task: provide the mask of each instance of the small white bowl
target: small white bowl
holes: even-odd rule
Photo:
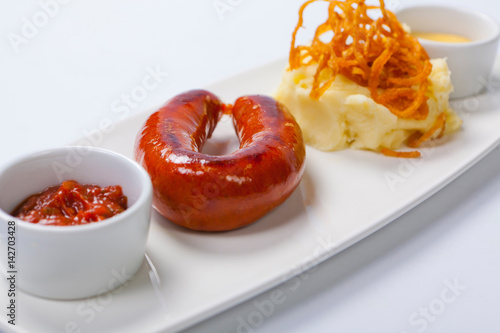
[[[20,157],[0,167],[0,267],[3,275],[10,276],[10,271],[14,271],[18,289],[43,297],[57,299],[73,299],[90,297],[106,292],[123,284],[135,274],[143,262],[151,214],[152,187],[150,179],[145,170],[134,161],[116,153],[99,148],[79,147],[60,147],[41,151]],[[105,220],[84,225],[66,226],[39,225],[15,218],[9,214],[28,196],[42,191],[49,186],[59,185],[63,180],[75,180],[82,184],[93,184],[101,186],[120,185],[128,199],[128,208],[122,213]],[[14,268],[7,266],[8,225],[8,221],[15,221],[15,258]]]
[[[497,48],[500,35],[500,28],[498,23],[490,17],[480,12],[453,6],[433,5],[423,5],[404,8],[396,13],[400,22],[408,25],[412,31],[455,34],[463,36],[471,40],[471,42],[461,43],[450,43],[438,42],[419,38],[420,43],[426,50],[431,58],[447,58],[448,65],[451,72],[451,79],[454,86],[454,91],[451,95],[452,98],[461,98],[471,96],[478,93],[485,88],[489,79],[497,53]]]

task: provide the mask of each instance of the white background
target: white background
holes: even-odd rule
[[[0,3],[0,152],[2,162],[29,150],[70,143],[98,127],[103,118],[118,122],[121,117],[148,110],[162,103],[176,92],[200,87],[246,70],[287,56],[292,31],[296,23],[300,0],[205,0],[147,0],[69,1],[52,8],[52,16],[45,23],[40,15],[44,1],[4,1]],[[376,233],[301,276],[292,283],[286,283],[191,328],[189,332],[414,332],[500,332],[500,208],[500,151],[496,149],[467,173],[419,206]],[[489,1],[429,1],[480,9],[500,20],[500,4]],[[144,96],[125,102],[149,71],[160,71],[159,83]],[[12,42],[13,34],[22,36],[26,22],[37,21],[41,27],[29,31],[28,37],[15,47]],[[418,1],[387,1],[392,10]],[[272,308],[263,306],[271,301],[274,290],[282,295]],[[311,18],[322,16],[313,12]],[[454,290],[448,285],[459,285]]]

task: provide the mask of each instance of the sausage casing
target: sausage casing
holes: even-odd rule
[[[226,107],[217,96],[205,90],[192,90],[174,97],[148,119],[136,138],[135,158],[149,172],[154,188],[153,204],[156,210],[170,221],[193,230],[214,231],[225,231],[245,226],[255,221],[286,200],[300,183],[305,167],[305,148],[300,128],[293,117],[284,106],[270,97],[259,95],[239,97],[232,107]],[[201,152],[204,143],[211,135],[225,109],[231,112],[236,133],[240,141],[240,148],[231,154],[220,156],[207,155]]]

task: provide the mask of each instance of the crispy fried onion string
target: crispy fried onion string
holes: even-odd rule
[[[406,152],[399,151],[399,152],[383,147],[380,152],[386,156],[404,158],[417,158],[421,156],[420,152],[416,151],[412,151]]]
[[[380,7],[367,6],[364,0],[347,0],[343,1],[327,0],[308,0],[299,9],[299,21],[293,33],[289,61],[291,70],[314,64],[318,65],[315,75],[310,97],[318,100],[330,86],[338,74],[342,74],[354,82],[369,89],[373,100],[387,107],[392,113],[401,118],[425,119],[428,113],[427,96],[428,78],[432,68],[428,55],[416,39],[408,34],[392,12],[386,10],[383,0],[380,0]],[[311,4],[318,1],[329,2],[327,20],[318,26],[310,45],[296,45],[297,33],[303,25],[304,10]],[[369,10],[380,10],[382,16],[375,21],[367,15]],[[334,33],[330,40],[325,41],[325,33]]]
[[[436,138],[441,138],[444,133],[446,122],[446,116],[444,112],[438,116],[433,125],[427,132],[423,133],[417,131],[410,136],[407,141],[407,146],[411,148],[415,148],[419,147],[422,143],[431,138],[437,133]],[[398,152],[384,147],[380,150],[383,155],[392,157],[409,158],[416,158],[421,156],[420,152],[416,151],[402,152]]]
[[[406,32],[394,14],[386,9],[384,1],[380,0],[380,7],[366,5],[364,0],[308,0],[299,9],[299,20],[293,33],[289,61],[290,70],[298,69],[302,66],[317,65],[310,97],[318,100],[330,86],[339,73],[357,84],[368,88],[374,101],[387,107],[392,113],[400,118],[421,120],[426,119],[429,111],[427,101],[428,78],[432,69],[429,57],[416,38]],[[311,4],[318,1],[328,2],[328,19],[318,26],[310,45],[296,45],[297,33],[303,25],[304,10]],[[430,138],[438,128],[444,128],[444,113],[430,131],[422,135],[418,130],[409,141],[413,148]],[[401,157],[417,157],[418,152],[410,152],[398,153],[383,147],[382,152],[387,155]],[[382,16],[375,20],[369,17],[368,12],[378,10]],[[328,41],[327,34],[333,35]]]
[[[446,122],[446,118],[445,113],[441,113],[437,118],[435,122],[431,128],[427,132],[422,134],[419,131],[410,136],[407,142],[408,147],[415,148],[419,147],[423,142],[429,139],[439,130],[440,130],[439,134],[438,134],[437,138],[439,138],[443,135],[445,127]]]

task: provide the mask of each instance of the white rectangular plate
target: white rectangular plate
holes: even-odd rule
[[[63,332],[80,328],[84,332],[133,332],[172,331],[185,328],[278,284],[330,257],[374,232],[429,197],[458,176],[492,150],[500,141],[500,94],[491,87],[484,94],[466,100],[453,102],[464,119],[463,131],[423,150],[423,158],[416,160],[396,159],[365,151],[346,151],[326,153],[308,149],[306,172],[300,186],[284,204],[257,222],[243,229],[224,233],[200,233],[178,228],[154,212],[148,243],[147,258],[137,275],[125,286],[102,296],[85,300],[63,301],[46,300],[22,293],[18,297],[19,326],[30,332]],[[278,84],[287,61],[281,60],[207,87],[229,104],[242,95],[260,93],[271,94]],[[145,119],[150,115],[149,111],[116,124],[113,131],[105,136],[101,146],[131,157],[135,136]],[[227,121],[216,133],[213,140],[222,140],[233,135]]]

